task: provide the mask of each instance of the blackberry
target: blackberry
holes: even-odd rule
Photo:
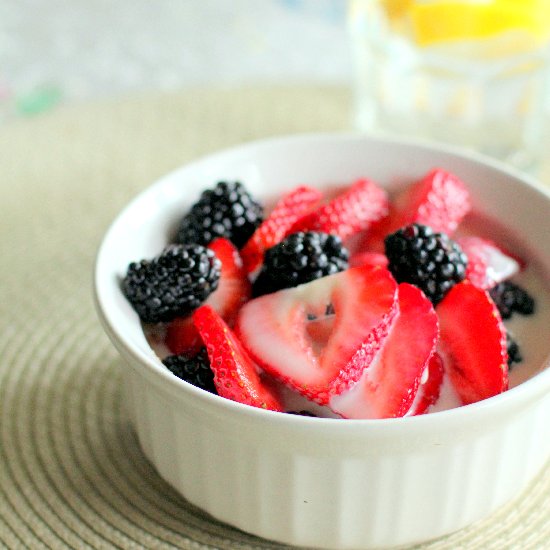
[[[263,266],[253,286],[253,292],[255,296],[271,293],[281,289],[293,287],[342,271],[348,268],[349,253],[338,236],[317,232],[298,232],[291,235],[265,252]]]
[[[199,200],[181,220],[175,242],[206,245],[218,237],[228,238],[238,249],[242,248],[263,220],[263,207],[255,201],[240,182],[219,182],[214,189],[205,190],[201,195]]]
[[[144,260],[129,265],[126,275],[122,282],[123,292],[134,308],[142,321],[147,323],[166,322],[178,317],[187,315],[202,304],[206,299],[218,286],[221,273],[221,263],[212,251],[200,245],[168,245],[160,255],[151,260]]]
[[[202,348],[195,357],[189,357],[186,355],[175,355],[167,356],[162,362],[175,376],[197,387],[214,394],[218,394],[214,382],[214,374],[211,368],[206,348]]]
[[[535,301],[526,290],[516,284],[509,281],[504,281],[494,286],[489,292],[503,319],[509,319],[515,311],[516,312],[525,315],[533,314],[535,310]]]
[[[519,363],[523,361],[523,357],[519,346],[515,339],[507,332],[506,337],[506,341],[508,357],[508,365],[509,369],[513,368],[514,364]]]
[[[440,302],[448,291],[457,283],[465,278],[467,259],[459,245],[448,237],[445,233],[436,233],[428,226],[417,224],[410,224],[385,237],[385,250],[389,263],[389,269],[399,283],[407,282],[418,286],[435,305]]]

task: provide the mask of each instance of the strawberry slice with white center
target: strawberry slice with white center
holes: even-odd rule
[[[468,281],[463,281],[452,288],[436,308],[440,323],[440,342],[439,351],[442,356],[448,376],[463,404],[474,403],[501,393],[508,388],[508,377],[506,331],[497,308],[486,291],[475,286]]]
[[[326,404],[331,396],[341,393],[359,378],[364,368],[368,366],[385,339],[397,310],[397,283],[385,268],[366,266],[352,269],[302,285],[257,298],[247,303],[241,310],[237,321],[236,330],[244,346],[263,369],[299,393],[320,404]]]
[[[211,366],[214,373],[214,383],[219,396],[251,406],[277,411],[283,410],[280,400],[268,384],[263,382],[255,365],[233,332],[211,306],[203,305],[194,312],[192,317],[196,327],[206,347]]]
[[[438,338],[438,322],[436,313],[430,301],[418,288],[407,283],[401,283],[398,288],[399,312],[383,345],[372,364],[364,370],[358,382],[346,392],[330,397],[329,408],[346,418],[387,418],[404,416],[411,407],[425,371],[435,350]]]
[[[218,287],[208,298],[205,303],[213,307],[220,316],[227,322],[229,326],[233,326],[239,309],[251,297],[251,285],[244,270],[238,250],[230,241],[224,238],[218,238],[207,246],[213,251],[221,262],[221,275]],[[173,354],[186,354],[191,356],[197,353],[202,346],[202,342],[190,316],[177,318],[168,324],[166,334],[166,344]]]
[[[436,351],[431,358],[427,370],[425,371],[413,403],[406,416],[411,416],[425,414],[431,406],[438,402],[440,396],[444,378],[444,367],[443,362],[439,354]]]
[[[365,250],[383,252],[384,248],[383,242],[385,237],[402,227],[414,223],[430,226],[436,232],[441,232],[452,235],[464,217],[471,210],[471,201],[469,192],[465,184],[455,175],[442,169],[436,168],[427,173],[424,178],[410,185],[396,195],[391,204],[389,215],[378,223],[373,226],[371,230],[365,234],[358,250]]]
[[[357,181],[346,190],[327,203],[320,206],[312,212],[299,219],[290,230],[288,234],[300,231],[313,231],[336,234],[343,240],[361,231],[365,230],[388,214],[389,202],[386,191],[368,179],[362,179]]]
[[[468,262],[466,272],[466,279],[476,286],[483,289],[490,289],[498,283],[506,280],[520,271],[520,264],[513,258],[507,254],[492,241],[487,239],[475,236],[468,236],[457,239],[458,243],[468,258]]]
[[[316,205],[320,202],[322,195],[320,191],[307,186],[300,186],[283,196],[273,209],[269,215],[256,230],[240,252],[244,268],[247,273],[255,271],[262,263],[264,251],[282,241],[296,221],[308,213]]]
[[[243,266],[242,260],[238,251],[234,245],[228,240],[223,238],[218,238],[207,246],[216,254],[222,263],[221,276],[218,288],[206,301],[208,305],[212,306],[228,325],[233,326],[239,310],[251,297],[251,285]]]

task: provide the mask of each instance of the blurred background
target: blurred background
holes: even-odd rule
[[[550,135],[550,0],[527,3],[520,0],[463,1],[367,0],[48,0],[0,0],[0,125],[51,111],[62,105],[163,92],[234,89],[258,86],[306,86],[326,93],[332,87],[343,93],[337,107],[345,113],[340,128],[414,136],[462,146],[493,156],[534,174],[543,169]]]
[[[351,64],[346,31],[346,1],[341,0],[121,0],[0,0],[0,123],[35,115],[68,103],[152,91],[172,91],[184,88],[208,86],[227,87],[258,83],[277,84],[309,83],[348,85],[351,79]]]

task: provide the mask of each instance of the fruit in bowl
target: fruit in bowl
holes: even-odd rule
[[[144,324],[145,333],[156,336],[164,331],[163,343],[172,354],[162,359],[172,373],[201,388],[205,377],[214,381],[207,391],[242,403],[282,412],[289,409],[274,382],[282,384],[303,398],[300,409],[313,416],[312,403],[326,407],[317,413],[344,418],[384,418],[418,414],[473,403],[508,390],[508,369],[521,361],[520,347],[503,324],[501,309],[533,315],[536,303],[526,290],[509,280],[520,273],[520,263],[494,242],[476,234],[451,239],[472,207],[468,186],[455,175],[441,168],[432,170],[393,197],[373,181],[362,178],[327,199],[321,191],[301,184],[282,195],[271,210],[266,210],[241,182],[218,182],[184,213],[172,241],[157,257],[130,263],[121,288]],[[164,347],[156,346],[161,357]]]
[[[96,300],[105,328],[128,363],[124,387],[131,417],[145,452],[161,474],[188,499],[221,520],[257,535],[296,545],[347,548],[382,547],[417,542],[445,534],[479,519],[518,493],[550,455],[547,423],[549,371],[545,368],[549,346],[539,336],[549,320],[547,275],[550,264],[550,244],[545,242],[550,202],[540,187],[485,161],[417,144],[346,136],[300,136],[245,146],[201,160],[162,179],[130,204],[111,227],[97,257]],[[382,527],[387,518],[398,518],[399,528],[389,532]]]

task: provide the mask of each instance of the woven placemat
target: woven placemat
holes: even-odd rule
[[[94,256],[104,230],[124,203],[158,176],[200,155],[244,141],[282,133],[347,129],[349,117],[349,98],[342,89],[259,89],[187,92],[179,95],[143,97],[98,104],[69,107],[38,118],[14,123],[0,130],[0,408],[0,546],[8,548],[278,548],[275,544],[252,537],[208,519],[163,482],[142,454],[120,401],[120,359],[99,326],[91,301],[91,276]],[[487,520],[446,538],[418,547],[425,549],[550,549],[550,467],[546,468],[521,497]]]

